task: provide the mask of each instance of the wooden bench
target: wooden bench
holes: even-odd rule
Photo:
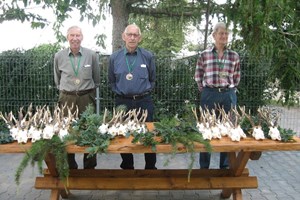
[[[40,189],[51,189],[51,200],[57,200],[60,196],[67,198],[70,190],[199,190],[222,189],[221,196],[228,199],[232,194],[234,200],[238,200],[242,199],[242,189],[258,187],[257,176],[249,176],[249,172],[246,165],[253,154],[258,151],[289,151],[300,150],[300,139],[295,136],[295,142],[287,143],[269,140],[257,141],[251,138],[246,138],[239,142],[233,142],[226,137],[219,140],[212,140],[211,144],[214,152],[228,152],[230,165],[229,169],[192,169],[190,180],[188,180],[188,169],[138,170],[122,170],[117,169],[113,170],[107,169],[83,170],[84,169],[70,170],[70,174],[68,181],[67,190],[63,183],[58,177],[54,158],[50,154],[45,161],[47,166],[44,172],[44,177],[36,177],[35,188]],[[106,153],[148,153],[153,152],[150,147],[146,147],[140,144],[131,144],[132,138],[116,137],[111,143]],[[0,145],[0,153],[23,153],[32,146],[30,142],[23,145],[15,143]],[[86,147],[81,147],[74,145],[69,145],[66,150],[70,153],[86,153]],[[174,151],[171,145],[161,144],[157,146],[157,153],[170,153]],[[195,143],[195,152],[206,152],[204,145]],[[184,145],[178,144],[177,153],[187,153]]]

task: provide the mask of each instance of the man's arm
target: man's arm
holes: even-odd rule
[[[108,74],[108,83],[111,88],[113,92],[116,92],[116,81],[114,73],[114,57],[112,54],[109,59]]]
[[[95,85],[96,88],[100,86],[100,69],[99,60],[99,56],[95,51],[92,56],[93,74],[93,78]]]
[[[200,54],[197,60],[197,62],[195,72],[194,78],[198,86],[198,90],[201,92],[203,89],[203,78],[204,74],[203,63],[203,59],[201,54]]]
[[[58,54],[56,53],[54,57],[54,81],[57,88],[58,90],[60,85],[60,80],[61,76],[58,64]]]

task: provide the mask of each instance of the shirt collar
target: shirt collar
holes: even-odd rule
[[[125,46],[124,49],[125,55],[130,54],[137,54],[137,52],[139,48],[138,46],[133,53],[129,53],[127,49],[126,48]]]
[[[78,54],[81,55],[82,55],[82,47],[80,47]],[[70,48],[68,48],[68,55],[70,56],[72,53]]]
[[[216,49],[215,45],[214,47],[213,45],[210,49],[211,52],[217,52]],[[228,50],[227,46],[224,47],[224,52]]]

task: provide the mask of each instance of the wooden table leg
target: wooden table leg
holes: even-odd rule
[[[67,199],[70,193],[70,191],[66,189],[67,190],[60,190],[60,194],[62,198]]]
[[[242,200],[242,193],[241,189],[234,189],[233,192],[233,200]]]
[[[48,153],[45,159],[45,162],[49,171],[51,176],[56,177],[60,176],[59,175],[58,172],[56,168],[56,163],[55,158],[53,154]]]
[[[229,168],[232,169],[234,165],[234,164],[236,161],[236,156],[235,152],[230,152],[232,153],[228,153],[229,164]],[[225,199],[230,198],[231,194],[232,194],[232,190],[230,189],[223,189],[221,193],[220,197]]]
[[[246,152],[242,151],[237,154],[234,152],[232,152],[228,153],[229,163],[231,174],[233,177],[237,177],[242,175],[242,173],[244,170],[249,159],[251,152]],[[221,194],[221,198],[229,198],[233,193],[233,199],[236,200],[241,200],[242,198],[242,194],[241,189],[237,189],[233,190],[229,189],[223,189]]]
[[[60,190],[58,189],[52,189],[51,192],[50,200],[59,200],[60,192]]]
[[[57,177],[59,176],[58,172],[56,168],[56,163],[54,155],[49,153],[46,157],[45,162],[48,168],[49,172],[52,177]],[[51,195],[50,200],[59,200],[60,195],[63,198],[68,198],[69,194],[69,191],[67,190],[56,189],[52,189],[51,191]]]

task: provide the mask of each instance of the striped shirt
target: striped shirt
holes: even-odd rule
[[[205,50],[201,52],[197,61],[196,67],[195,74],[194,78],[197,83],[200,93],[203,89],[203,87],[237,87],[240,81],[240,61],[239,56],[236,52],[229,49],[224,49],[224,54],[222,59],[219,59],[215,47]]]

